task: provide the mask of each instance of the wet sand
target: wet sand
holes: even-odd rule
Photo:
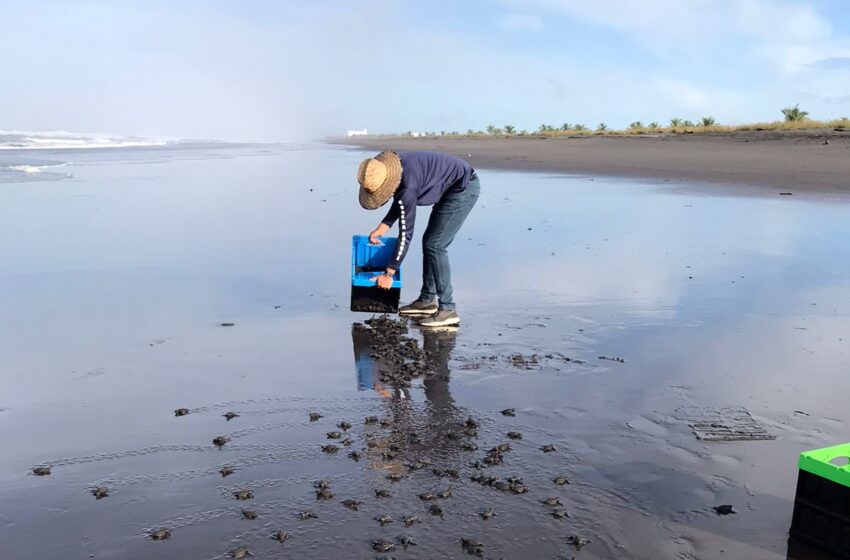
[[[718,184],[731,185],[764,192],[792,191],[796,194],[826,193],[847,195],[850,172],[850,131],[819,130],[815,131],[763,131],[727,133],[614,136],[582,136],[554,138],[532,136],[520,138],[405,138],[385,137],[338,139],[333,142],[378,151],[383,149],[444,151],[465,159],[479,169],[501,169],[660,179],[702,190],[719,190]]]
[[[0,251],[5,257],[0,274],[0,353],[4,358],[0,378],[0,557],[9,559],[98,558],[225,558],[244,545],[259,558],[376,558],[373,540],[395,541],[395,558],[470,558],[460,539],[480,540],[485,558],[673,559],[814,559],[787,543],[799,452],[846,441],[848,378],[850,211],[844,204],[793,197],[708,197],[669,190],[664,182],[482,170],[482,198],[450,250],[462,324],[457,330],[427,332],[411,324],[395,341],[399,354],[376,342],[366,314],[349,313],[350,235],[369,231],[382,216],[357,209],[352,174],[364,152],[315,146],[110,151],[49,155],[73,160],[73,179],[0,184]],[[704,422],[738,425],[775,438],[728,442],[697,439],[691,426]],[[418,236],[405,267],[404,300],[414,297],[420,272]],[[328,481],[333,498],[317,499],[315,481]],[[714,506],[733,505],[737,514],[719,516]],[[406,549],[395,539],[405,533],[417,542]],[[163,542],[149,537],[159,528],[171,533]],[[270,537],[279,530],[292,534],[283,544]],[[233,493],[249,489],[254,497],[240,502]],[[49,476],[33,475],[36,466],[50,466]],[[362,502],[356,512],[342,505],[348,499]],[[319,518],[301,520],[296,515],[309,509]],[[110,494],[98,500],[91,492],[99,486]],[[573,535],[590,541],[578,551]],[[452,494],[423,501],[420,494]]]

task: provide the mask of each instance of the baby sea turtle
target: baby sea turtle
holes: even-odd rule
[[[402,534],[397,537],[397,539],[402,546],[406,549],[407,547],[412,545],[416,545],[416,543],[410,535],[406,534]]]
[[[436,500],[438,496],[434,493],[429,491],[419,494],[419,498],[424,501],[431,501]]]
[[[468,451],[474,451],[478,449],[478,447],[475,443],[471,442],[464,442],[461,447],[465,450]]]
[[[356,500],[350,499],[346,499],[341,502],[345,507],[354,511],[359,511],[359,507],[362,502]]]
[[[559,506],[563,505],[558,497],[548,497],[540,502],[544,504],[544,505],[551,506]]]
[[[350,438],[346,438],[342,440],[341,443],[343,446],[348,447],[352,445],[354,443],[353,442]]]
[[[234,497],[238,500],[242,501],[254,498],[253,491],[250,489],[244,489],[238,490],[233,492]]]
[[[556,519],[560,519],[571,518],[570,514],[564,509],[559,509],[557,510],[556,510],[551,513],[552,517]]]
[[[329,489],[325,488],[316,491],[316,500],[328,500],[333,499],[334,495]]]
[[[737,513],[732,505],[721,505],[713,507],[714,511],[719,515],[728,515]]]
[[[437,497],[442,499],[446,499],[452,496],[452,491],[451,489],[447,489],[437,493]]]
[[[368,416],[364,419],[364,423],[367,425],[376,424],[379,422],[379,418],[376,416]]]
[[[220,323],[221,328],[222,327],[231,327],[235,326],[235,323],[233,322],[224,322]]]
[[[375,496],[378,498],[389,498],[391,497],[391,493],[387,490],[383,489],[376,489],[375,492]]]
[[[528,488],[523,484],[518,484],[514,485],[511,485],[510,490],[513,494],[523,494],[528,492]]]
[[[374,518],[375,520],[379,522],[381,526],[388,524],[393,522],[393,520],[389,515],[385,514],[384,515],[378,516]]]
[[[99,500],[103,498],[108,497],[109,493],[108,488],[104,487],[97,487],[92,490],[92,494],[93,494],[95,498]]]
[[[561,486],[566,484],[570,484],[568,477],[564,476],[558,476],[553,479],[554,484]]]
[[[252,520],[257,519],[258,515],[257,511],[241,509],[241,514],[243,519]]]
[[[506,442],[498,445],[488,451],[488,453],[503,453],[508,452],[512,450],[511,444]]]
[[[354,450],[350,452],[349,451],[348,457],[355,461],[359,461],[362,455],[360,451]]]
[[[228,421],[240,416],[239,414],[235,412],[229,411],[230,412],[226,412],[223,416]]]
[[[337,431],[327,432],[327,438],[330,439],[340,439],[342,436],[341,432]]]
[[[508,408],[501,411],[501,414],[505,416],[512,417],[516,416],[515,409],[513,408]]]
[[[417,516],[413,515],[409,516],[404,516],[403,520],[405,527],[410,527],[419,521]]]
[[[247,547],[239,547],[231,552],[231,557],[235,560],[243,560],[248,557],[252,557],[254,556]]]
[[[554,445],[550,444],[541,447],[541,449],[544,453],[548,453],[553,452],[556,450]]]
[[[231,466],[224,466],[219,469],[219,473],[220,473],[222,477],[226,477],[234,473],[235,469]]]
[[[381,451],[381,456],[384,461],[391,461],[395,459],[397,455],[397,453],[390,451]]]
[[[51,467],[47,466],[43,467],[34,467],[32,470],[33,474],[37,476],[46,476],[51,474]]]
[[[443,516],[443,509],[437,504],[432,504],[429,508],[429,512],[431,515],[438,516]]]
[[[313,487],[318,490],[322,490],[325,489],[330,488],[330,483],[324,480],[313,481]]]
[[[150,533],[150,538],[155,541],[159,541],[169,539],[171,535],[171,531],[165,528],[161,528],[155,530]]]
[[[229,439],[231,438],[224,436],[217,436],[212,440],[213,444],[219,447],[223,446],[224,445],[231,440]]]
[[[309,415],[309,419],[312,423],[313,422],[317,421],[323,417],[319,412],[310,412]]]
[[[372,548],[377,552],[388,552],[394,550],[396,546],[393,542],[383,539],[372,541]]]
[[[392,482],[396,482],[406,478],[406,475],[401,473],[392,473],[386,476],[386,478]]]
[[[337,427],[344,431],[346,431],[352,427],[352,423],[351,425],[350,423],[345,421],[342,421],[337,424]]]
[[[520,432],[511,431],[506,434],[508,438],[515,440],[521,440],[523,436]]]
[[[273,534],[271,538],[278,541],[282,543],[289,539],[290,535],[290,533],[279,530]]]
[[[459,478],[459,472],[454,469],[432,469],[432,473],[438,477]]]
[[[590,540],[584,537],[576,535],[572,535],[567,538],[567,543],[573,546],[578,550],[589,544]]]
[[[488,509],[480,511],[479,514],[480,517],[485,520],[489,519],[495,516],[496,515],[493,508],[488,508]]]
[[[380,420],[379,421],[379,425],[384,428],[388,428],[392,426],[392,422],[390,420],[386,419],[382,419]]]
[[[329,445],[321,445],[321,448],[324,453],[330,454],[334,454],[338,452],[339,451],[339,447],[335,445],[331,444],[327,444]]]
[[[307,510],[300,512],[296,515],[300,520],[315,519],[319,517],[316,513],[311,510]]]
[[[479,423],[471,417],[468,417],[464,424],[466,428],[477,428],[479,427]]]
[[[174,415],[177,417],[188,415],[190,412],[188,408],[179,408],[174,410]]]
[[[483,555],[483,544],[473,539],[461,538],[461,545],[464,550],[469,554],[476,555]]]

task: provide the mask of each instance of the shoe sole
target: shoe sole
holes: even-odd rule
[[[399,315],[425,315],[430,316],[437,312],[437,307],[432,310],[407,310],[399,311]]]
[[[458,325],[460,322],[460,317],[455,317],[438,322],[434,322],[428,323],[420,322],[420,326],[429,328],[436,327],[442,327]]]

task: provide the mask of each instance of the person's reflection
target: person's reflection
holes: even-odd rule
[[[367,435],[368,455],[375,470],[401,474],[424,462],[434,468],[459,467],[464,443],[473,440],[471,435],[464,433],[467,414],[457,408],[449,390],[450,374],[449,362],[456,343],[458,327],[439,329],[421,329],[424,358],[428,373],[421,378],[426,402],[424,407],[412,401],[408,387],[387,385],[381,381],[381,368],[388,366],[372,355],[373,333],[369,327],[355,323],[352,330],[358,391],[374,390],[385,399],[386,414],[379,425]]]

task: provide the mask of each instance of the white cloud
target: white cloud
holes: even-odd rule
[[[685,110],[702,110],[706,108],[708,97],[707,93],[701,89],[684,82],[670,79],[658,79],[655,83],[655,87],[660,94],[668,98],[671,102]]]
[[[542,20],[539,16],[528,14],[511,13],[504,16],[499,20],[500,26],[507,31],[516,32],[533,32],[538,31],[542,28],[543,24]]]

